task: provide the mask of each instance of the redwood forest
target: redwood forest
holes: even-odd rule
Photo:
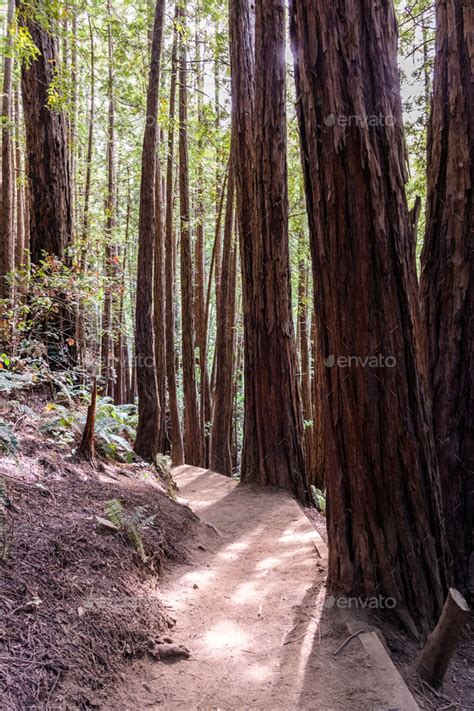
[[[367,711],[474,708],[474,300],[474,1],[462,0],[0,0],[0,709],[7,711],[78,709],[183,709]]]

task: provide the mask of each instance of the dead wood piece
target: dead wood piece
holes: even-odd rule
[[[415,666],[422,679],[435,688],[441,685],[465,623],[469,612],[469,608],[465,599],[456,589],[450,588],[439,620],[435,628],[429,636]]]
[[[176,658],[190,658],[190,653],[188,648],[183,645],[174,643],[163,643],[155,646],[151,653],[156,659],[161,660]]]

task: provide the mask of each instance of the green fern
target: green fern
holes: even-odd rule
[[[0,393],[9,394],[12,392],[29,388],[34,382],[32,375],[24,375],[4,370],[0,370]]]
[[[13,431],[7,422],[0,418],[0,448],[5,452],[12,455],[16,456],[19,450],[19,444],[17,439]]]
[[[325,515],[326,509],[326,498],[323,492],[319,489],[313,485],[310,486],[312,497],[318,511]]]
[[[106,502],[105,507],[105,511],[107,519],[115,526],[119,529],[122,527],[123,521],[123,517],[124,511],[122,502],[118,499],[113,499]]]
[[[108,521],[120,531],[124,531],[143,563],[147,563],[148,559],[139,530],[154,525],[155,515],[149,516],[146,508],[140,506],[134,509],[131,515],[127,516],[125,515],[123,503],[118,499],[111,499],[105,503],[105,512]]]

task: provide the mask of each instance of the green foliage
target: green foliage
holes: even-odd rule
[[[97,402],[95,434],[97,448],[110,459],[129,463],[136,460],[132,444],[135,438],[138,415],[136,405],[114,405],[110,398],[99,398]],[[59,403],[49,403],[46,407],[47,419],[39,429],[53,437],[56,444],[68,447],[81,436],[86,420],[86,413],[75,401],[69,407]],[[71,390],[76,393],[83,390],[79,387],[75,387]]]
[[[35,382],[33,374],[23,374],[0,369],[0,394],[8,395],[9,396],[14,392],[23,390],[29,388]]]
[[[127,515],[122,501],[118,499],[113,499],[106,502],[105,509],[105,513],[108,521],[120,531],[124,531],[130,542],[138,554],[142,563],[147,563],[148,559],[140,532],[149,527],[154,526],[155,515],[149,516],[145,507],[136,507],[131,514]]]
[[[310,487],[312,497],[317,510],[324,514],[325,514],[326,510],[326,497],[324,493],[319,489],[312,484]]]
[[[6,453],[10,455],[16,456],[19,450],[19,444],[17,439],[12,429],[9,424],[2,419],[0,419],[0,448]]]

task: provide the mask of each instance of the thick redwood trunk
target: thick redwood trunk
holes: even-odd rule
[[[38,263],[45,252],[62,258],[72,239],[73,228],[70,165],[67,141],[67,121],[63,112],[48,108],[48,90],[56,75],[58,58],[58,46],[54,35],[37,22],[28,3],[17,0],[20,15],[19,20],[28,30],[39,53],[33,62],[22,65],[22,91],[25,122],[29,196],[30,200],[29,225],[31,260],[33,264]]]
[[[195,367],[195,333],[192,254],[190,223],[189,176],[188,157],[187,118],[187,87],[186,46],[181,38],[179,69],[179,180],[180,202],[181,244],[182,349],[184,404],[184,436],[185,456],[187,464],[201,466],[204,462],[204,446],[198,402]],[[184,18],[182,11],[180,18],[182,22]]]
[[[436,53],[432,108],[428,142],[428,190],[425,243],[422,256],[421,295],[422,311],[427,328],[428,361],[432,387],[435,440],[438,453],[446,527],[453,558],[457,584],[465,591],[468,584],[469,560],[473,550],[474,499],[474,238],[474,10],[471,2],[466,0],[449,0],[437,3]]]
[[[154,248],[156,237],[155,225],[156,213],[155,198],[160,195],[155,189],[157,136],[157,121],[160,75],[160,68],[165,2],[161,0],[157,0],[153,30],[145,128],[143,145],[140,199],[138,262],[137,281],[136,312],[136,329],[135,333],[136,351],[135,357],[139,406],[139,417],[135,447],[135,451],[145,459],[152,460],[159,451],[159,446],[161,409],[157,383],[155,355],[153,306],[154,280]]]
[[[329,589],[364,596],[380,595],[395,599],[395,611],[412,634],[430,631],[443,605],[445,544],[440,511],[439,481],[429,412],[421,380],[421,366],[415,338],[418,319],[411,233],[405,196],[405,155],[398,72],[396,59],[397,33],[392,2],[374,4],[371,0],[291,0],[291,21],[303,165],[310,228],[317,315],[317,374],[321,403],[320,441],[328,491]]]
[[[236,138],[236,169],[243,286],[245,345],[245,423],[241,474],[243,482],[281,486],[292,492],[302,501],[307,500],[303,443],[303,426],[297,374],[297,360],[291,306],[288,242],[288,214],[286,148],[286,122],[285,7],[283,1],[257,0],[255,24],[252,4],[247,0],[233,0],[230,5],[232,87],[234,134]]]

